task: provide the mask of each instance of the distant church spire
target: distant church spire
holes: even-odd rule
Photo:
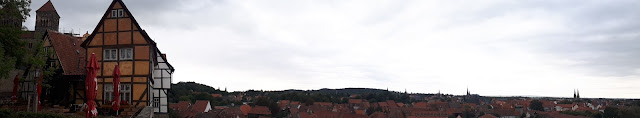
[[[574,99],[580,99],[579,90],[578,89],[574,89]]]

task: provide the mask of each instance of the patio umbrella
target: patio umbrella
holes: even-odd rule
[[[120,72],[119,65],[115,65],[115,67],[113,73],[113,85],[114,85],[113,89],[114,99],[112,103],[112,109],[116,111],[116,114],[118,114],[118,111],[120,107],[120,85],[119,87],[120,81],[120,77],[121,73]]]
[[[17,95],[19,83],[19,75],[16,75],[14,80],[14,84],[12,96],[11,98],[12,102],[16,102],[17,100]]]
[[[100,68],[98,64],[97,60],[95,56],[95,53],[92,53],[90,58],[86,66],[86,70],[87,74],[85,81],[86,89],[85,88],[87,103],[87,109],[85,110],[87,118],[94,116],[97,116],[98,112],[96,108],[95,98],[97,95],[97,80],[96,75],[97,77],[97,72]]]
[[[40,100],[42,89],[42,84],[43,76],[44,76],[41,71],[41,75],[38,77],[37,82],[37,95],[38,93],[37,102],[38,100],[37,104],[38,108],[37,106],[38,109],[42,108],[40,106],[40,103],[41,105]]]

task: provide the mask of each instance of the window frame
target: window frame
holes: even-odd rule
[[[160,98],[153,98],[152,107],[157,108],[161,107],[160,106]]]
[[[122,9],[118,9],[117,12],[118,16],[117,14],[117,17],[124,17],[124,10]]]
[[[130,105],[131,101],[131,84],[122,84],[121,82],[120,87],[120,101],[127,101]],[[113,84],[104,84],[104,90],[103,101],[110,102],[112,102],[114,98],[113,93]],[[127,88],[127,90],[124,89]]]
[[[113,18],[117,18],[118,16],[118,12],[117,14],[118,10],[114,9],[112,10],[111,11],[111,17]]]
[[[118,52],[119,52],[119,59],[122,60],[133,60],[133,48],[120,48]]]
[[[103,60],[117,60],[118,58],[118,49],[103,49]],[[115,56],[113,53],[115,50]],[[107,53],[108,52],[110,53]]]

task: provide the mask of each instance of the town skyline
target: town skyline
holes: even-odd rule
[[[639,12],[632,7],[639,2],[617,1],[604,3],[598,2],[581,2],[576,9],[564,9],[573,6],[574,1],[551,3],[504,2],[498,1],[471,3],[444,2],[426,3],[416,1],[392,2],[350,3],[346,2],[326,3],[281,1],[288,4],[249,2],[223,1],[160,1],[149,3],[142,1],[126,1],[133,14],[156,42],[177,69],[173,82],[194,81],[216,87],[227,87],[230,91],[259,90],[285,90],[289,89],[312,90],[324,88],[374,88],[415,93],[435,93],[439,91],[456,95],[465,93],[466,87],[473,93],[485,96],[512,96],[525,95],[559,97],[571,97],[573,89],[579,89],[584,98],[640,98],[637,85],[640,81],[640,62],[633,60],[640,56],[635,45],[639,41],[638,26]],[[91,33],[110,1],[59,1],[53,1],[61,17],[60,24],[61,32]],[[31,15],[25,23],[26,27],[33,30],[35,13],[33,9]],[[36,9],[46,2],[41,0],[33,0],[31,8]],[[177,31],[185,32],[178,35],[170,34]],[[602,18],[601,15],[607,15],[612,18]],[[181,7],[166,7],[171,5],[178,5]]]

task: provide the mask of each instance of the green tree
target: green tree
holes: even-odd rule
[[[532,100],[530,103],[530,109],[541,111],[544,111],[543,103],[538,100]]]
[[[618,113],[619,112],[618,108],[614,107],[606,107],[604,110],[603,117],[606,118],[618,118],[620,117]]]
[[[3,61],[0,61],[0,78],[9,78],[9,72],[17,67],[25,67],[28,65],[26,59],[24,59],[28,53],[27,54],[26,44],[22,41],[20,36],[23,32],[22,30],[22,26],[17,26],[10,23],[0,24],[0,59]],[[30,9],[31,0],[0,0],[0,20],[4,20],[19,23],[24,22],[29,15]]]

